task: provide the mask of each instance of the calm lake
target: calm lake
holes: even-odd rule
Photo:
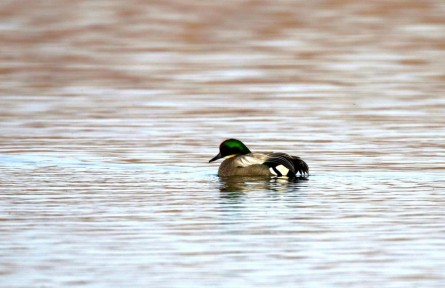
[[[328,0],[324,1],[257,0],[203,1],[84,1],[14,1],[0,1],[0,256],[0,287],[396,287],[444,287],[445,275],[445,2],[441,0],[367,1]],[[207,163],[218,151],[219,142],[232,137],[242,140],[252,151],[279,151],[302,157],[310,167],[310,177],[306,180],[240,178],[224,179],[217,176],[219,162]]]

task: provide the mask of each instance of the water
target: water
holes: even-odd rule
[[[402,1],[363,3],[344,1],[233,1],[216,3],[135,1],[81,1],[35,2],[5,1],[1,2],[0,50],[0,287],[206,287],[442,287],[444,282],[445,246],[444,174],[445,166],[445,104],[444,89],[445,5],[440,1]],[[312,169],[308,180],[290,181],[247,178],[221,179],[216,176],[218,164],[206,162],[216,154],[219,143],[230,136],[243,140],[252,151],[275,150],[301,156]]]

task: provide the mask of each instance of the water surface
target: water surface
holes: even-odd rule
[[[443,176],[445,171],[445,73],[445,5],[440,1],[402,1],[359,3],[348,1],[229,1],[214,3],[167,1],[76,1],[5,1],[1,2],[0,42],[0,287],[311,287],[442,287],[445,280],[445,221]],[[280,151],[301,156],[312,169],[308,180],[293,181],[246,178],[225,179],[216,177],[218,163],[207,163],[217,152],[219,143],[230,136],[243,140],[252,151]]]

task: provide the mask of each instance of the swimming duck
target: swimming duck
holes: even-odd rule
[[[253,153],[248,149],[246,145],[239,140],[235,139],[227,139],[221,143],[219,148],[220,152],[208,162],[210,163],[221,158],[226,158],[221,164],[218,171],[218,176],[274,176],[278,177],[285,176],[291,178],[295,178],[297,173],[304,177],[309,176],[309,167],[299,156],[293,156],[283,153],[263,152]]]

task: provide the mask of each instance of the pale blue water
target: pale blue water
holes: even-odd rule
[[[229,180],[219,179],[207,164],[194,161],[188,166],[168,168],[162,165],[85,162],[75,159],[44,157],[15,157],[2,155],[2,202],[1,223],[2,285],[6,287],[41,286],[45,287],[78,286],[113,287],[130,285],[141,286],[149,284],[158,287],[239,287],[283,285],[287,288],[299,283],[305,286],[361,286],[365,280],[368,286],[378,286],[384,283],[395,283],[387,286],[421,285],[438,287],[443,279],[444,246],[443,173],[431,172],[322,172],[313,174],[310,179],[291,182],[278,179],[267,181],[251,178]]]

